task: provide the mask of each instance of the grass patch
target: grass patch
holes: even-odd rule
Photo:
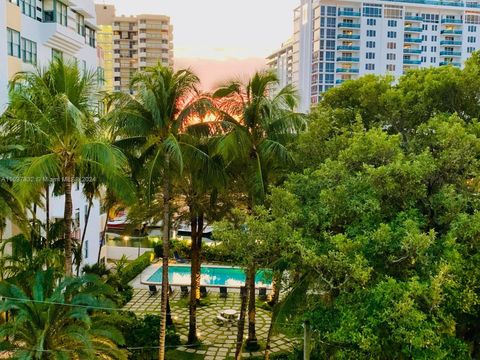
[[[183,308],[189,308],[190,297],[188,295],[187,297],[183,297],[176,301],[171,303],[171,305],[176,307]],[[199,304],[196,306],[200,307],[204,307],[209,306],[212,304],[212,295],[208,294],[205,298],[201,298]]]

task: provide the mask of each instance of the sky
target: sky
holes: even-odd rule
[[[265,66],[265,57],[280,47],[281,43],[285,41],[292,35],[293,27],[293,10],[299,4],[301,0],[104,0],[96,0],[97,3],[115,4],[117,15],[133,15],[145,13],[161,14],[170,16],[174,29],[174,44],[175,64],[176,68],[190,68],[198,74],[202,81],[202,87],[206,90],[210,90],[223,81],[233,78],[246,78],[256,70],[261,69]]]

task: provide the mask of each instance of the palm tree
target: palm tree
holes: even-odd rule
[[[59,282],[52,270],[38,271],[33,281],[28,288],[24,289],[9,282],[0,282],[0,296],[5,297],[0,306],[0,311],[11,312],[15,314],[14,320],[0,325],[0,346],[12,353],[14,358],[29,359],[112,359],[127,359],[127,351],[118,349],[117,345],[124,345],[124,340],[121,332],[109,323],[108,316],[95,310],[95,308],[111,308],[112,302],[105,299],[112,293],[112,289],[105,285],[95,276],[86,276],[74,278],[65,278]]]
[[[188,70],[181,70],[176,72],[159,64],[133,76],[132,85],[135,95],[117,95],[116,102],[122,106],[115,115],[115,122],[113,129],[118,140],[116,144],[124,150],[133,163],[132,168],[134,179],[144,191],[147,205],[152,205],[155,201],[154,196],[160,192],[163,205],[163,223],[162,292],[161,301],[159,355],[160,360],[164,360],[165,346],[166,318],[168,295],[168,264],[171,220],[172,179],[182,172],[184,163],[182,150],[182,146],[179,141],[179,135],[192,116],[206,107],[206,102],[202,99],[198,99],[196,87],[199,82],[198,77]]]
[[[58,58],[45,69],[39,69],[35,72],[19,73],[12,79],[9,108],[1,126],[7,132],[6,136],[17,141],[27,149],[35,149],[35,154],[30,150],[26,152],[18,168],[19,174],[25,178],[34,180],[15,183],[14,187],[24,199],[32,199],[39,193],[46,183],[61,179],[60,188],[64,196],[65,248],[65,275],[72,275],[72,186],[75,177],[92,177],[101,176],[115,183],[114,191],[120,192],[129,187],[129,183],[122,175],[127,165],[126,159],[120,150],[98,136],[95,120],[94,104],[96,85],[94,75],[86,72],[82,74],[76,64],[69,64]]]
[[[237,172],[237,178],[247,196],[247,206],[250,211],[257,205],[262,205],[265,200],[269,184],[279,179],[282,172],[292,159],[286,145],[305,125],[305,115],[295,112],[298,102],[295,90],[292,86],[287,86],[274,93],[270,90],[279,84],[276,75],[270,72],[257,72],[246,85],[234,80],[216,90],[213,97],[217,99],[219,108],[223,110],[223,127],[228,131],[218,143],[218,152],[224,156],[225,160],[233,165]],[[257,342],[255,328],[255,281],[256,267],[253,263],[248,270],[249,306],[248,313],[249,322],[247,343],[250,348],[257,348]],[[237,352],[241,348],[241,344],[237,344]],[[243,328],[238,331],[243,333]]]

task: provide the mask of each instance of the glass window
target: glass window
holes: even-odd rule
[[[436,63],[436,57],[431,57],[430,62],[432,63]]]
[[[388,42],[387,44],[387,48],[390,49],[396,49],[396,43],[394,42]]]
[[[370,18],[368,19],[367,20],[367,25],[375,26],[376,24],[376,19],[372,19]]]
[[[325,72],[334,72],[335,68],[335,64],[333,63],[326,63],[325,66]]]
[[[335,50],[335,41],[333,40],[327,40],[326,43],[326,49],[329,50]]]
[[[397,25],[397,21],[395,20],[388,20],[388,26],[391,27],[396,27]]]
[[[375,64],[370,63],[366,63],[368,64],[365,64],[365,69],[368,70],[375,70]]]
[[[474,52],[475,50],[475,48],[473,47],[467,47],[467,52],[470,53]]]
[[[469,43],[473,43],[476,42],[476,37],[472,36],[469,36],[467,39],[467,40]]]
[[[366,59],[375,59],[375,53],[371,52],[367,52],[366,55]]]
[[[327,51],[325,55],[326,57],[326,61],[334,61],[335,57],[335,52],[331,51]]]
[[[327,27],[335,27],[336,25],[336,18],[329,18],[331,17],[327,18]]]
[[[375,41],[367,41],[366,43],[366,47],[369,48],[375,48]]]
[[[363,16],[370,17],[381,17],[381,5],[373,4],[364,4],[363,11]]]
[[[332,6],[328,6],[327,9],[327,16],[331,16],[335,17],[336,15],[336,7]]]
[[[367,34],[366,32],[367,37],[375,37],[376,35],[376,31],[374,30],[367,30]]]
[[[68,13],[68,9],[66,5],[61,2],[57,0],[56,0],[55,5],[56,3],[56,22],[64,26],[67,26]]]
[[[8,55],[20,58],[20,34],[18,31],[8,28],[7,29],[7,49]]]
[[[431,37],[431,41],[437,41],[437,37],[438,36],[434,35]]]
[[[96,39],[95,30],[92,29],[87,26],[86,29],[87,33],[88,43],[91,47],[95,47],[96,45]]]
[[[84,16],[78,13],[75,13],[76,19],[77,29],[77,33],[83,36],[85,36],[85,23]]]
[[[19,0],[18,2],[17,0],[17,5],[21,6],[22,13],[32,18],[36,18],[36,0]]]
[[[387,37],[390,38],[395,38],[397,37],[397,33],[394,31],[388,31],[387,33]]]
[[[386,70],[389,71],[394,72],[395,70],[395,65],[393,64],[387,64],[386,66]]]
[[[22,37],[22,58],[23,62],[28,63],[35,65],[37,64],[37,43]]]
[[[329,39],[334,39],[335,37],[336,30],[334,29],[326,29],[327,31],[326,35],[327,34],[326,38]]]
[[[325,83],[329,84],[333,84],[334,82],[334,74],[325,74]]]
[[[437,51],[436,46],[432,46],[431,48],[431,52],[436,52]]]
[[[387,53],[387,60],[396,60],[396,54],[394,53]]]
[[[63,52],[54,48],[52,48],[52,60],[57,59],[63,59]]]

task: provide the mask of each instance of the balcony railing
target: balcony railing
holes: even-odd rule
[[[360,17],[361,15],[361,13],[360,12],[350,11],[346,11],[340,10],[338,13],[339,16],[354,17]]]
[[[356,34],[338,34],[337,37],[337,39],[352,39],[356,40],[360,39],[360,35]]]
[[[462,46],[462,42],[461,41],[449,40],[442,40],[441,42],[440,40],[440,45],[449,45],[458,46]]]
[[[355,46],[339,45],[341,46],[337,46],[337,50],[342,50],[359,51],[360,49],[360,47],[359,46]]]
[[[450,35],[460,35],[462,34],[462,30],[441,30],[441,34]]]
[[[360,28],[360,24],[355,23],[341,22],[339,24],[338,22],[338,27],[341,28]]]
[[[440,56],[452,56],[459,57],[461,56],[461,52],[455,51],[441,51],[440,54]]]
[[[341,79],[337,79],[336,82],[336,84],[341,84],[345,81],[347,80]]]
[[[359,62],[359,58],[357,57],[353,57],[343,56],[341,57],[337,57],[336,61],[341,62]]]
[[[441,23],[444,24],[462,24],[463,22],[463,20],[461,19],[449,19],[445,18],[441,20]]]
[[[359,69],[355,68],[337,68],[336,71],[338,73],[359,73]]]
[[[404,30],[406,32],[421,32],[424,30],[420,27],[405,27]]]
[[[461,63],[457,62],[453,62],[445,61],[443,62],[439,62],[440,66],[448,65],[457,66],[455,67],[460,67],[461,65]]]
[[[399,2],[406,3],[412,3],[419,4],[434,5],[449,6],[462,7],[464,6],[463,2],[459,1],[446,1],[426,0],[386,0],[389,1]]]
[[[419,65],[421,64],[421,60],[404,59],[403,58],[403,63],[406,64]]]
[[[423,21],[423,18],[420,16],[405,16],[405,20],[416,21]]]
[[[421,43],[422,41],[422,39],[420,38],[406,38],[408,37],[404,38],[404,42],[409,43]]]
[[[403,53],[408,54],[421,54],[422,52],[422,50],[420,49],[413,49],[405,48],[403,51]]]

